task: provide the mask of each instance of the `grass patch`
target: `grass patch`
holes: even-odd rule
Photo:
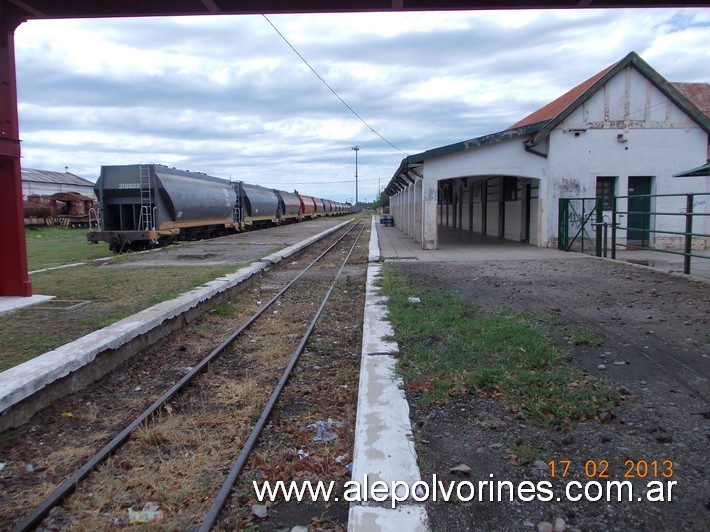
[[[604,342],[604,337],[600,335],[594,331],[590,330],[579,330],[571,333],[568,338],[569,342],[574,345],[601,346]]]
[[[385,269],[382,284],[383,293],[389,297],[389,313],[402,354],[399,367],[413,393],[418,393],[426,403],[443,403],[456,394],[476,393],[502,399],[511,411],[518,412],[531,423],[541,426],[565,427],[577,421],[592,418],[614,406],[618,394],[604,385],[600,379],[588,375],[570,365],[567,354],[555,346],[540,323],[533,316],[502,312],[485,312],[458,296],[449,293],[428,291],[409,283],[404,275],[390,267]],[[420,297],[421,303],[412,303],[407,299],[414,295]]]
[[[29,271],[65,265],[80,262],[90,261],[112,255],[106,246],[94,245],[88,242],[86,236],[89,229],[70,229],[41,227],[43,228],[25,229],[28,266]]]
[[[521,440],[510,446],[506,450],[507,455],[514,464],[528,464],[533,462],[538,459],[542,460],[547,463],[549,453],[546,451],[537,447],[531,442],[527,440]]]
[[[0,372],[158,303],[167,300],[234,270],[235,266],[210,267],[206,266],[163,266],[130,268],[96,267],[91,264],[67,269],[54,270],[35,274],[31,278],[34,294],[54,295],[57,299],[74,300],[87,300],[91,302],[74,310],[44,310],[29,308],[0,316]]]
[[[211,311],[214,314],[227,317],[236,315],[240,310],[234,302],[230,301],[225,301],[215,306]]]

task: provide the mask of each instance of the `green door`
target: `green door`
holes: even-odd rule
[[[648,247],[650,240],[650,221],[651,193],[652,177],[644,176],[630,176],[628,183],[628,226],[627,237],[628,245],[635,247]]]

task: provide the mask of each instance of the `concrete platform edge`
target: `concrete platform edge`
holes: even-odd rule
[[[12,312],[25,307],[40,304],[54,299],[54,296],[34,295],[29,297],[11,296],[0,297],[0,315]]]
[[[369,243],[368,262],[380,262],[381,256],[379,245],[379,239],[377,229],[376,217],[373,215],[371,223],[371,235]]]
[[[165,321],[173,318],[224,291],[232,288],[264,270],[270,265],[291,256],[316,240],[333,232],[350,222],[348,221],[333,227],[275,253],[256,261],[232,274],[218,278],[173,299],[160,303],[74,341],[0,373],[0,412],[3,412],[52,383],[68,375],[91,362],[104,351],[117,348],[161,325]]]
[[[422,531],[430,531],[427,525],[428,519],[424,505],[402,505],[394,509],[388,508],[361,506],[352,506],[350,512],[348,529],[362,531],[395,530],[399,532]]]
[[[391,496],[384,501],[374,503],[371,490],[374,482],[381,481],[391,487],[393,482],[405,482],[410,488],[421,479],[415,451],[409,414],[409,406],[401,386],[403,382],[396,372],[398,345],[386,338],[393,333],[384,304],[386,298],[380,295],[376,283],[383,265],[370,263],[368,267],[365,308],[364,312],[361,362],[353,460],[353,471],[352,480],[359,483],[361,501],[352,503],[349,512],[348,530],[352,532],[413,530],[418,531],[428,530],[428,520],[424,504],[413,503],[411,498],[393,507]],[[377,231],[373,225],[373,235]]]
[[[306,239],[281,250],[261,258],[258,262],[264,262],[268,264],[276,263],[292,255],[319,239],[327,235],[352,222],[352,220],[348,220],[331,228]]]

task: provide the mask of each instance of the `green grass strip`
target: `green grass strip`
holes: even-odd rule
[[[32,275],[31,280],[34,294],[54,295],[58,300],[89,301],[88,305],[70,311],[47,310],[31,307],[0,316],[0,372],[156,304],[174,297],[223,275],[236,271],[239,265],[225,266],[188,266],[119,267],[85,265],[67,269],[49,271]]]
[[[615,405],[618,394],[598,380],[571,365],[568,355],[555,345],[541,324],[534,316],[502,312],[486,312],[460,297],[446,292],[428,290],[409,281],[401,271],[388,266],[384,271],[382,284],[383,294],[389,297],[389,314],[402,354],[399,367],[410,392],[418,393],[427,404],[447,402],[451,396],[474,393],[502,399],[510,410],[521,413],[530,423],[540,426],[564,428],[579,420],[590,419]],[[409,302],[410,295],[420,297],[420,303]]]
[[[53,267],[80,262],[85,262],[113,255],[106,245],[93,245],[86,240],[88,229],[73,229],[41,227],[34,229],[26,229],[26,239],[28,266],[29,271]]]

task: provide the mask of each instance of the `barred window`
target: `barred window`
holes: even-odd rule
[[[596,197],[603,200],[603,210],[607,211],[612,209],[612,201],[614,193],[616,177],[612,176],[597,176],[596,193]]]

